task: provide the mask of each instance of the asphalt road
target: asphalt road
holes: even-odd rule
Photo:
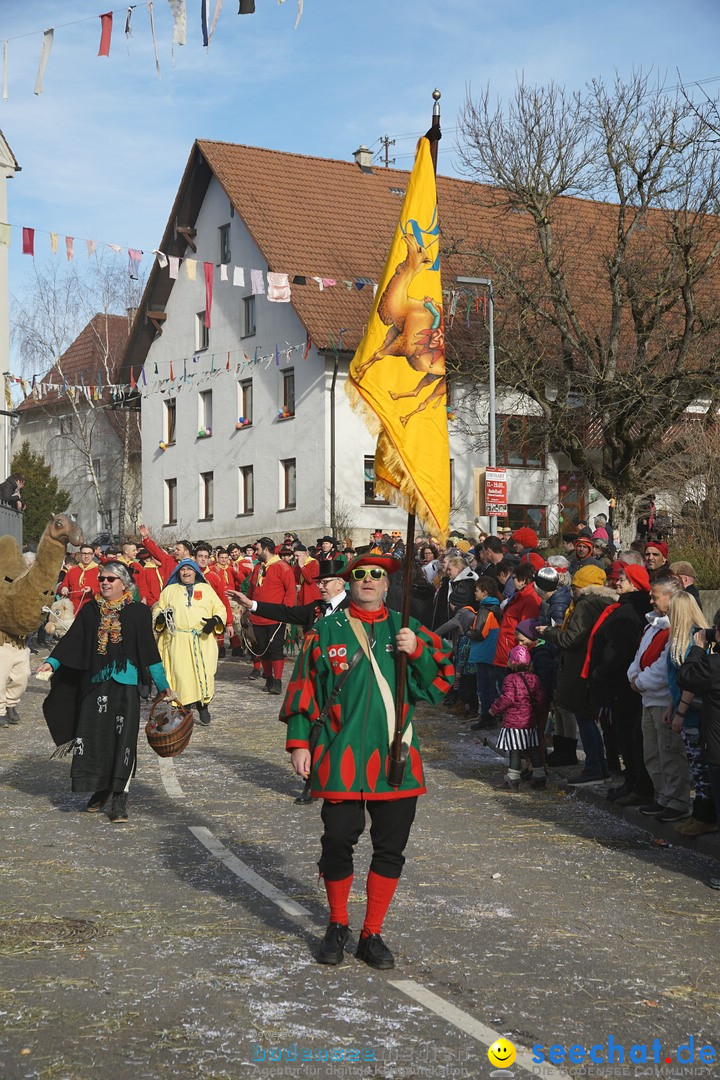
[[[403,877],[383,934],[397,958],[394,971],[376,973],[349,954],[338,969],[317,965],[312,949],[326,922],[325,894],[317,878],[319,808],[293,805],[300,786],[289,770],[275,700],[248,681],[245,662],[222,661],[211,727],[197,728],[187,751],[172,763],[161,763],[141,737],[138,777],[130,790],[130,823],[112,826],[106,814],[84,814],[85,798],[69,793],[69,760],[48,760],[52,747],[39,709],[47,686],[33,680],[21,706],[22,725],[0,731],[0,820],[2,824],[2,888],[0,894],[0,1077],[46,1079],[286,1076],[413,1078],[511,1076],[718,1076],[720,1067],[697,1060],[702,1045],[720,1046],[719,946],[720,896],[705,884],[718,869],[712,836],[695,842],[697,847],[660,846],[644,820],[614,814],[599,797],[564,792],[555,778],[546,791],[511,795],[497,789],[504,770],[493,752],[440,710],[424,709],[418,716],[430,791],[421,803]],[[350,907],[351,928],[362,925],[368,844],[362,837]],[[531,1062],[532,1046],[595,1049],[596,1062],[571,1063],[555,1049],[555,1067]],[[519,1050],[513,1066],[494,1070],[487,1057],[488,1042],[503,1035]],[[676,1049],[693,1037],[694,1065],[678,1064]],[[606,1064],[608,1038],[623,1047],[624,1064]],[[631,1046],[649,1046],[648,1063],[629,1063]]]

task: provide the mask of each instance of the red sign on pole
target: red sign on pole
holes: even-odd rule
[[[505,468],[487,467],[485,477],[485,494],[486,512],[488,516],[494,516],[507,517],[507,476]]]

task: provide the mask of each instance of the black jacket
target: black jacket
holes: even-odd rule
[[[307,630],[320,618],[324,616],[324,602],[320,600],[297,606],[289,606],[258,601],[255,613],[261,617],[282,623],[289,623],[302,626]],[[349,607],[350,599],[347,591],[335,610],[339,610]]]
[[[593,641],[587,690],[590,715],[597,715],[601,708],[610,707],[621,714],[624,707],[634,712],[635,700],[639,697],[632,689],[627,678],[627,671],[636,654],[640,639],[647,625],[645,616],[651,608],[649,593],[641,591],[619,594],[617,601],[619,605],[607,618],[598,630]]]
[[[581,716],[588,716],[587,691],[586,681],[580,677],[584,664],[588,641],[591,631],[604,608],[617,599],[613,590],[598,586],[589,586],[581,590],[565,628],[547,627],[543,636],[546,641],[559,647],[560,653],[554,700],[557,705]]]
[[[677,672],[677,682],[680,689],[691,691],[701,697],[700,739],[703,758],[707,765],[720,766],[720,655],[716,652],[706,653],[704,649],[693,644],[687,655],[686,659]]]

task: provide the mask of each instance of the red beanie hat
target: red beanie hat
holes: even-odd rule
[[[645,553],[651,548],[660,552],[666,560],[668,556],[668,548],[667,544],[661,541],[651,541],[646,544]]]
[[[622,572],[632,583],[637,590],[650,592],[650,582],[647,570],[643,566],[632,564],[622,564]]]

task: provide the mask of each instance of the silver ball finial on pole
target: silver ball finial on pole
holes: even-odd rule
[[[441,97],[441,91],[436,88],[432,93],[432,97],[434,102],[433,109],[433,116],[439,116],[440,110],[439,101]]]

